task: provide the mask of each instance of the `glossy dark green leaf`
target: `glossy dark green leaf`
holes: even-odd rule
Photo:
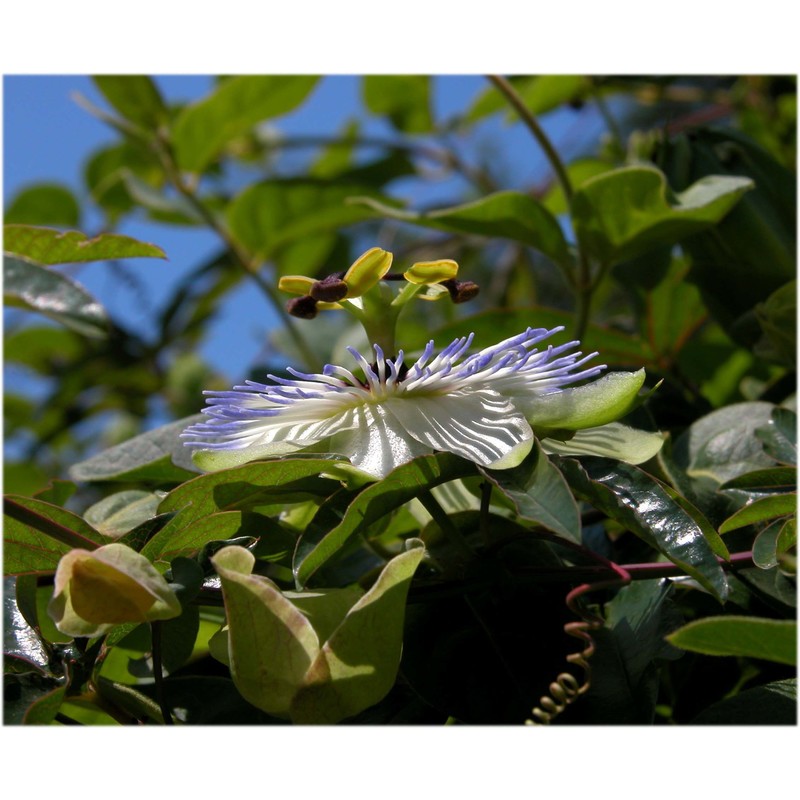
[[[748,690],[712,705],[694,718],[691,725],[731,725],[735,726],[744,725],[797,725],[797,684],[796,677],[788,680],[777,681]]]
[[[21,258],[5,255],[3,262],[3,287],[5,301],[39,312],[81,334],[93,338],[105,338],[108,333],[108,319],[104,308],[78,284],[56,272]]]
[[[184,665],[192,654],[199,629],[199,608],[195,605],[185,605],[181,616],[161,622],[162,650],[162,661],[165,671],[171,674]]]
[[[113,494],[90,506],[84,513],[84,518],[97,530],[109,537],[118,538],[154,516],[161,498],[158,494],[148,491],[132,489]]]
[[[154,81],[150,77],[139,75],[106,75],[104,76],[93,76],[93,80],[110,104],[126,119],[153,131],[168,119],[168,111]]]
[[[117,234],[106,233],[90,238],[78,231],[63,231],[38,226],[14,224],[4,226],[4,251],[46,266],[67,263],[74,263],[129,258],[155,258],[166,259],[165,252],[155,245],[139,241],[130,237]]]
[[[179,435],[186,427],[205,418],[198,414],[158,428],[135,437],[74,465],[69,470],[70,477],[76,481],[145,481],[153,483],[178,483],[197,475],[197,468],[192,464],[189,449],[184,446]]]
[[[350,203],[348,199],[373,191],[364,185],[337,183],[304,179],[270,180],[249,186],[230,202],[227,212],[228,223],[235,237],[254,255],[269,259],[282,249],[313,236],[337,231],[342,227],[371,218],[372,214],[364,206]]]
[[[13,197],[4,210],[4,223],[15,224],[76,227],[80,224],[80,208],[77,200],[71,191],[64,185],[52,183],[41,183],[26,187]]]
[[[793,621],[774,620],[732,615],[714,617],[693,621],[666,637],[675,646],[685,650],[720,656],[745,656],[792,665],[797,664],[797,623]]]
[[[405,133],[424,133],[430,131],[432,126],[430,89],[431,81],[430,77],[425,75],[368,75],[363,77],[363,97],[366,108],[372,113],[386,115],[394,127]]]
[[[658,693],[660,664],[678,658],[682,653],[667,643],[663,637],[682,623],[681,614],[671,599],[673,595],[669,582],[656,580],[635,581],[621,589],[605,607],[607,622],[605,628],[591,633],[597,648],[592,658],[592,681],[588,693],[570,714],[576,723],[595,719],[605,724],[652,724]]]
[[[797,465],[797,446],[796,442],[797,418],[796,414],[788,408],[775,408],[768,423],[756,429],[756,436],[763,442],[765,451],[779,462],[792,465]]]
[[[726,215],[744,193],[754,186],[750,179],[724,176],[709,176],[698,181],[683,192],[670,198],[665,176],[653,167],[633,166],[620,168],[586,181],[575,193],[572,204],[573,223],[579,239],[590,254],[604,263],[612,263],[631,258],[659,244],[676,242],[680,239],[714,225]]]
[[[520,517],[542,525],[548,529],[577,543],[581,542],[581,522],[578,507],[561,472],[554,466],[543,452],[539,443],[535,442],[533,450],[519,466],[506,470],[480,470],[513,503]]]
[[[518,241],[540,251],[559,264],[570,264],[569,248],[558,221],[543,205],[528,195],[513,191],[502,191],[463,205],[424,213],[401,210],[368,198],[358,198],[358,202],[370,207],[377,215],[437,230]]]
[[[46,724],[52,720],[61,704],[65,689],[54,679],[32,671],[27,673],[8,675],[4,683],[3,721],[4,725]],[[31,714],[30,720],[26,717]]]
[[[755,435],[755,430],[769,421],[773,408],[771,404],[763,402],[736,403],[708,414],[693,423],[686,432],[677,439],[673,451],[674,460],[692,477],[708,478],[718,483],[723,483],[740,475],[760,468],[774,466],[773,460],[764,452],[762,444]]]
[[[795,513],[797,509],[797,497],[796,493],[774,495],[756,500],[738,511],[726,520],[720,527],[720,533],[724,533],[771,519]]]
[[[3,577],[3,654],[19,660],[20,668],[40,670],[43,674],[49,671],[50,655],[41,639],[33,629],[29,617],[36,617],[36,608],[30,608],[31,603],[17,598],[17,594],[26,594],[25,588],[30,589],[32,582],[35,593],[35,578],[23,578]],[[27,581],[27,587],[21,587],[17,584],[21,581]],[[25,668],[25,664],[31,665]]]
[[[637,467],[603,458],[584,457],[581,461],[565,458],[555,460],[576,495],[623,525],[683,569],[722,601],[727,596],[727,583],[723,572],[700,526],[668,493],[656,480]]]
[[[720,485],[720,490],[731,489],[739,489],[754,492],[783,492],[795,490],[797,486],[797,471],[795,467],[773,467],[744,473]]]
[[[263,462],[253,462],[240,466],[196,477],[171,491],[162,502],[159,508],[159,512],[174,511],[189,506],[191,518],[196,519],[221,511],[240,510],[273,502],[295,502],[319,495],[324,496],[339,487],[337,481],[319,476],[335,467],[336,462],[322,458],[286,458]]]
[[[382,517],[417,496],[420,492],[451,480],[475,474],[475,466],[469,462],[446,452],[434,455],[420,457],[395,469],[385,478],[361,491],[348,508],[341,522],[330,530],[294,568],[296,581],[300,587],[305,586],[316,571],[343,549],[352,537],[363,531]]]
[[[4,574],[42,574],[54,572],[62,555],[73,548],[92,549],[107,543],[106,539],[79,516],[58,506],[32,498],[10,495],[5,498],[4,513]]]
[[[184,108],[175,123],[172,138],[179,167],[192,172],[201,172],[229,141],[247,132],[257,123],[292,111],[303,102],[317,83],[317,77],[308,75],[295,76],[279,75],[275,76],[238,76],[222,82],[205,98]]]

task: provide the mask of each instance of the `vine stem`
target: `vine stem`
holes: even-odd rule
[[[455,526],[450,518],[430,491],[431,490],[425,490],[419,493],[417,498],[439,527],[442,532],[453,545],[456,546],[461,553],[471,559],[475,555],[464,538]]]
[[[275,310],[300,354],[302,360],[307,368],[315,369],[317,360],[308,343],[291,318],[276,291],[259,273],[251,257],[241,246],[217,217],[198,197],[193,186],[187,184],[176,165],[168,142],[158,139],[156,149],[167,177],[176,190],[181,194],[209,227],[220,238],[242,269],[259,287]]]
[[[521,97],[507,79],[498,75],[488,75],[488,79],[493,83],[515,109],[526,126],[532,133],[543,150],[555,172],[563,191],[568,204],[572,203],[573,192],[572,186],[564,165],[555,149],[536,118],[526,106]]]

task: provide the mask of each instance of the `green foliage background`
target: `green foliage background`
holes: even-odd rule
[[[85,167],[85,187],[104,221],[98,231],[79,231],[80,202],[66,187],[45,183],[22,191],[6,208],[4,283],[6,304],[29,311],[6,328],[4,359],[30,373],[56,378],[47,397],[31,397],[7,384],[3,418],[10,452],[5,475],[6,724],[158,724],[279,724],[284,721],[246,701],[211,643],[225,617],[212,559],[225,544],[241,544],[282,591],[370,589],[383,566],[419,536],[434,559],[416,572],[396,628],[404,646],[397,676],[381,658],[374,662],[390,690],[340,721],[367,724],[522,724],[579,647],[565,627],[582,618],[594,638],[591,687],[553,717],[553,724],[794,724],[795,708],[796,438],[796,83],[792,77],[519,76],[491,81],[455,119],[434,119],[429,76],[365,76],[361,81],[363,113],[387,119],[394,133],[380,142],[362,136],[358,119],[331,140],[294,140],[265,133],[263,124],[305,104],[320,79],[286,75],[225,77],[200,102],[178,107],[145,76],[97,76],[105,105],[86,108],[114,130],[117,142],[95,153]],[[614,370],[646,369],[652,396],[625,421],[669,436],[659,456],[637,467],[596,456],[548,457],[538,449],[514,474],[485,474],[455,456],[429,456],[404,465],[388,480],[360,486],[330,458],[272,460],[200,476],[176,436],[201,409],[201,390],[229,386],[198,354],[198,346],[227,295],[248,281],[281,318],[266,348],[268,359],[234,381],[335,362],[360,335],[332,312],[310,322],[289,317],[276,287],[281,275],[320,276],[342,270],[375,243],[395,252],[395,264],[449,257],[483,290],[470,304],[422,303],[402,319],[398,337],[406,351],[473,332],[480,348],[534,326],[563,326]],[[44,613],[58,559],[72,547],[92,548],[116,539],[145,554],[182,592],[183,614],[152,634],[147,625],[121,626],[97,641],[65,638]],[[65,264],[165,256],[161,248],[114,232],[131,214],[215,235],[218,244],[175,291],[147,337],[124,328],[72,278]],[[466,161],[454,144],[490,114],[529,129],[531,151],[548,153],[548,173],[526,190],[509,190],[490,155]],[[555,109],[596,106],[608,130],[575,161],[565,164],[538,125]],[[432,169],[459,178],[462,194],[445,207],[408,207],[398,186],[425,184]],[[285,155],[299,146],[315,153],[308,169],[287,173]],[[607,563],[633,565],[630,584],[610,584]],[[575,607],[565,605],[565,594],[586,582],[600,584]],[[440,484],[436,496],[450,523],[417,507]],[[310,703],[294,721],[333,722]],[[446,533],[449,524],[461,531],[470,553],[458,552]],[[165,678],[152,663],[158,636]],[[464,497],[442,493],[459,478]],[[171,424],[151,430],[157,413]]]

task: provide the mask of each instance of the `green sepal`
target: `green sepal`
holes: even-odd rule
[[[579,430],[598,427],[617,420],[632,410],[639,402],[638,394],[645,380],[645,370],[641,369],[633,373],[612,372],[586,385],[527,399],[523,397],[514,397],[515,404],[526,417],[539,438],[545,438],[549,429]]]

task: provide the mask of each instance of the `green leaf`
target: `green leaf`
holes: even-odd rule
[[[104,76],[93,76],[93,80],[110,104],[126,119],[155,132],[157,127],[168,120],[168,111],[154,81],[147,76],[135,75],[108,75]]]
[[[122,215],[132,210],[135,204],[124,183],[125,178],[132,174],[149,185],[158,187],[163,185],[164,181],[163,169],[154,154],[143,145],[131,139],[127,139],[120,144],[95,151],[88,160],[84,169],[84,180],[93,200],[107,216],[110,222],[115,222]]]
[[[191,461],[190,454],[178,436],[187,426],[206,418],[198,414],[158,428],[135,437],[74,465],[69,470],[70,477],[76,481],[143,481],[159,483],[178,483],[196,475],[197,471]]]
[[[606,606],[607,626],[591,633],[597,644],[597,651],[592,658],[592,680],[590,689],[579,705],[587,718],[601,721],[605,724],[652,724],[657,697],[661,662],[678,658],[682,653],[664,641],[664,635],[682,622],[681,615],[670,599],[674,591],[668,582],[656,580],[635,581],[619,590],[615,596]]]
[[[764,450],[779,462],[792,465],[797,465],[797,448],[796,441],[797,415],[789,409],[783,408],[777,408],[772,412],[769,422],[765,425],[756,429],[755,434],[764,444]]]
[[[659,244],[674,242],[712,226],[724,217],[744,193],[754,186],[750,179],[725,176],[706,176],[670,200],[665,175],[653,167],[634,166],[621,168],[586,181],[574,194],[572,206],[573,223],[579,239],[590,254],[605,264],[631,258]]]
[[[753,313],[754,307],[797,276],[797,186],[796,171],[781,164],[745,135],[728,127],[723,129],[696,127],[690,133],[666,138],[659,144],[655,157],[664,167],[672,186],[682,189],[698,179],[710,175],[726,175],[750,178],[756,185],[715,228],[689,237],[681,242],[681,248],[690,255],[692,262],[690,278],[700,289],[709,310],[731,336],[747,347],[753,346],[762,333]],[[742,326],[745,315],[750,316],[749,324]]]
[[[66,696],[67,687],[64,685],[51,690],[32,703],[28,708],[23,718],[23,725],[48,725],[53,721],[60,710],[63,702]]]
[[[546,454],[565,455],[592,455],[613,458],[632,464],[644,463],[657,454],[663,445],[664,439],[660,433],[654,433],[631,428],[620,423],[613,422],[600,426],[576,431],[572,437],[563,441],[557,438],[541,438],[542,446]]]
[[[741,616],[703,618],[692,622],[666,637],[672,644],[683,649],[710,655],[725,656],[744,656],[792,665],[797,663],[796,643],[797,639],[797,623],[793,621],[775,620]]]
[[[4,255],[3,264],[3,287],[5,300],[40,313],[85,336],[93,338],[105,338],[108,334],[108,320],[104,308],[78,284],[56,272],[22,259]]]
[[[776,566],[779,562],[778,553],[778,540],[781,533],[785,526],[792,522],[791,520],[783,521],[779,520],[768,526],[758,534],[753,543],[753,562],[759,567],[763,569],[769,569]]]
[[[796,489],[797,483],[797,472],[796,467],[773,467],[744,473],[722,484],[719,490],[732,489],[738,489],[753,492],[784,492]]]
[[[67,187],[53,183],[41,183],[26,187],[15,195],[4,210],[4,223],[9,224],[45,225],[69,227],[77,227],[80,222],[80,207],[74,195]]]
[[[479,469],[513,503],[519,515],[526,520],[541,524],[548,529],[577,543],[581,542],[581,522],[578,507],[561,472],[552,464],[537,441],[531,452],[519,466],[506,470]]]
[[[554,461],[564,474],[572,490],[577,496],[620,523],[684,570],[719,599],[724,600],[727,594],[727,584],[724,573],[703,533],[702,527],[683,509],[655,479],[636,467],[602,458],[586,457],[580,461],[565,458]]]
[[[240,510],[274,502],[287,503],[300,501],[313,497],[332,493],[339,485],[334,481],[321,477],[335,462],[322,458],[287,458],[261,462],[253,462],[240,466],[197,477],[172,490],[164,499],[159,508],[160,513],[177,510],[189,506],[191,518],[197,519],[219,511]]]
[[[395,219],[428,228],[470,235],[509,239],[520,242],[540,251],[557,263],[570,264],[569,248],[558,221],[542,204],[529,196],[516,191],[503,191],[488,195],[480,200],[454,207],[428,212],[413,212],[397,209],[366,197],[357,198],[357,202],[369,207],[379,216]]]
[[[394,685],[400,661],[406,600],[412,578],[425,553],[421,540],[410,540],[411,549],[393,558],[384,568],[374,585],[349,611],[342,622],[322,647],[304,676],[303,686],[291,702],[291,716],[294,723],[330,724],[352,716],[382,699]]]
[[[303,102],[317,83],[318,77],[307,75],[298,76],[280,75],[276,76],[239,76],[224,81],[207,97],[186,107],[175,121],[172,138],[179,168],[194,172],[202,172],[230,140],[248,132],[258,122],[291,112]]]
[[[739,510],[726,520],[719,528],[720,533],[724,533],[773,518],[795,513],[797,509],[797,492],[789,494],[781,494],[759,499]]]
[[[570,328],[574,323],[574,313],[539,306],[500,309],[482,312],[448,324],[433,332],[437,344],[446,344],[459,337],[474,333],[473,347],[478,348],[488,347],[502,340],[518,334],[529,326],[552,329],[558,327]],[[599,351],[605,363],[644,366],[652,362],[654,355],[645,341],[639,336],[633,336],[614,329],[590,324],[581,342],[583,349],[588,352]],[[415,328],[404,332],[403,340],[407,347],[422,348],[432,336],[429,331]]]
[[[693,725],[737,726],[742,725],[789,725],[797,727],[797,684],[796,677],[792,679],[772,682],[743,692],[714,704],[702,712],[691,721]]]
[[[756,352],[764,357],[792,367],[796,366],[797,340],[796,322],[797,318],[797,280],[791,280],[768,296],[764,302],[755,306],[755,314],[763,333],[762,339],[755,346]]]
[[[84,513],[84,519],[100,532],[106,536],[117,538],[130,531],[139,525],[155,516],[158,505],[161,499],[157,493],[141,490],[126,490],[109,496],[89,507]]]
[[[566,167],[567,175],[574,190],[580,188],[587,180],[611,171],[614,167],[610,162],[592,158],[587,158],[574,161]],[[554,181],[551,187],[542,200],[545,207],[554,215],[567,214],[570,210],[561,185],[558,181]]]
[[[284,179],[266,181],[249,186],[233,199],[227,210],[227,219],[233,235],[254,255],[266,259],[272,257],[284,248],[313,236],[336,231],[345,226],[371,218],[372,214],[362,206],[347,202],[352,196],[373,192],[361,184],[336,183],[307,179]]]
[[[106,539],[79,516],[56,505],[32,498],[8,495],[4,504],[4,574],[41,574],[53,572],[63,554],[74,548],[91,550],[106,543]]]
[[[167,259],[165,253],[157,246],[118,234],[105,233],[90,239],[83,233],[76,231],[62,231],[38,226],[13,224],[4,226],[4,250],[9,253],[47,266],[65,263],[72,263],[143,257]]]
[[[296,581],[299,587],[305,586],[316,571],[337,554],[355,536],[385,515],[417,496],[423,491],[445,482],[475,474],[475,466],[470,462],[448,453],[440,453],[433,455],[420,457],[398,467],[385,478],[361,491],[349,506],[342,520],[325,534],[294,568]]]
[[[774,406],[764,402],[734,403],[698,419],[675,442],[673,456],[677,464],[685,469],[691,478],[707,478],[717,483],[723,483],[745,473],[761,468],[774,466],[774,462],[764,452],[762,444],[755,435],[755,430],[769,420]]]
[[[288,716],[293,698],[306,672],[319,652],[319,639],[309,620],[267,578],[251,574],[256,558],[241,547],[226,547],[211,560],[222,582],[229,632],[228,650],[232,677],[242,696],[255,706],[271,714]]]
[[[363,94],[365,106],[371,113],[387,115],[393,126],[404,133],[425,133],[430,131],[432,127],[430,89],[431,77],[424,75],[367,75],[363,77]]]
[[[180,556],[194,557],[208,543],[232,538],[247,534],[250,530],[268,534],[271,520],[258,516],[258,520],[264,523],[257,526],[249,523],[248,516],[239,510],[214,513],[199,518],[193,515],[192,510],[187,510],[176,515],[157,533],[147,543],[141,550],[142,554],[154,562],[158,561],[169,562]]]
[[[525,105],[533,114],[539,116],[564,104],[582,98],[589,89],[589,83],[586,77],[581,75],[542,75],[538,76],[514,76],[509,79],[512,85],[522,99]],[[467,121],[473,122],[495,112],[508,108],[508,101],[495,87],[488,87],[476,100],[465,116]],[[516,121],[515,111],[509,111],[508,118]]]

